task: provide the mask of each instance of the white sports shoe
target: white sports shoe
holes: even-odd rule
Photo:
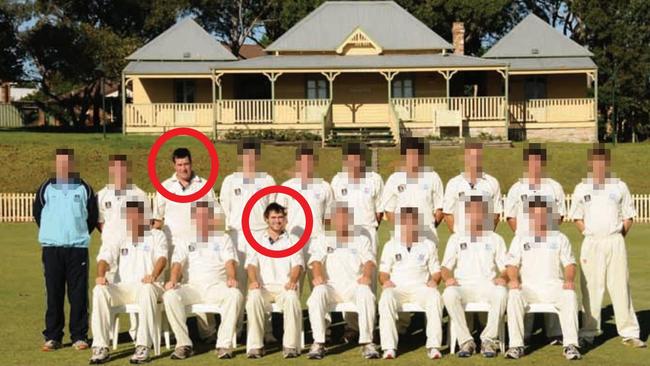
[[[382,358],[385,359],[395,359],[396,357],[396,351],[393,349],[388,349],[384,351],[383,354]]]

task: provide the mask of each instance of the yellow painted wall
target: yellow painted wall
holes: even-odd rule
[[[133,104],[164,103],[175,103],[174,79],[135,78],[133,81]],[[212,99],[212,88],[209,79],[194,79],[196,83],[195,103],[210,103]]]
[[[444,78],[439,73],[427,72],[419,72],[410,74],[414,77],[415,85],[415,97],[446,97],[446,84]]]
[[[334,80],[333,119],[334,123],[385,123],[388,121],[388,92],[386,79],[381,75],[377,73],[359,74],[341,74]]]
[[[302,99],[306,98],[306,81],[308,77],[319,77],[324,78],[321,74],[291,74],[283,74],[276,80],[275,87],[275,93],[276,99]]]
[[[587,77],[584,73],[581,74],[563,74],[535,75],[546,78],[547,98],[584,98],[588,97]],[[522,75],[510,75],[510,100],[523,100],[525,97],[524,88],[525,80],[532,76]]]

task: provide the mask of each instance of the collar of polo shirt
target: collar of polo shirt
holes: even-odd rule
[[[281,233],[278,237],[277,240],[273,240],[270,236],[267,230],[265,230],[263,234],[263,237],[272,245],[281,240],[288,237],[288,234],[286,230]]]
[[[485,179],[486,173],[482,171],[478,174],[477,179]],[[468,182],[469,182],[468,176],[464,170],[461,174],[461,177]]]
[[[185,190],[190,187],[193,183],[201,183],[201,178],[194,172],[192,172],[192,176],[190,180],[190,184],[186,187],[182,187],[183,190]],[[170,178],[171,181],[174,182],[178,182],[180,185],[180,181],[177,177],[175,172]]]

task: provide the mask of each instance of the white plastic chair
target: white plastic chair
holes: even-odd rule
[[[193,304],[185,307],[187,317],[194,316],[199,313],[214,314],[222,314],[223,312],[220,306],[213,304]],[[163,333],[166,348],[171,350],[170,330],[165,330]],[[237,336],[235,332],[232,339],[232,348],[237,348]]]
[[[464,307],[465,312],[483,312],[487,313],[490,309],[489,303],[466,303]],[[448,333],[450,354],[455,354],[456,345],[457,341],[457,335],[455,330],[450,319],[448,326]],[[505,325],[504,321],[501,321],[498,328],[498,336],[501,353],[505,353]]]
[[[119,314],[139,314],[139,306],[136,304],[125,304],[127,305],[114,306],[110,309],[112,324],[113,322],[112,337],[112,344],[113,350],[117,349],[120,325],[119,324]],[[155,320],[156,324],[156,334],[152,338],[153,346],[155,355],[157,356],[161,354],[160,345],[162,322],[162,312],[163,308],[162,304],[157,304],[158,308],[157,317]]]

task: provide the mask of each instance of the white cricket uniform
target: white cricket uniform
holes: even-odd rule
[[[376,214],[384,212],[381,206],[381,200],[383,188],[383,181],[380,175],[374,172],[367,172],[358,180],[352,179],[347,172],[339,172],[333,178],[331,184],[335,201],[346,202],[349,208],[353,210],[353,219],[354,225],[359,227],[364,233],[368,235],[375,251],[377,248],[377,229],[379,224],[376,218]]]
[[[299,178],[292,178],[283,183],[282,185],[293,189],[300,193],[306,200],[312,212],[313,224],[311,237],[313,238],[324,233],[324,221],[329,212],[333,199],[333,194],[330,184],[320,178],[315,178],[308,182],[304,182]],[[298,201],[287,195],[283,194],[277,194],[276,201],[287,209],[288,215],[287,231],[297,237],[301,237],[305,229],[306,221],[305,214]],[[307,244],[304,249],[305,254],[309,249]]]
[[[515,235],[527,235],[529,228],[529,218],[524,211],[528,201],[534,197],[538,197],[542,199],[546,202],[552,204],[553,213],[561,217],[566,216],[565,195],[562,186],[556,181],[550,178],[542,178],[538,185],[532,184],[528,179],[524,178],[519,180],[513,184],[509,190],[505,201],[504,212],[506,218],[515,218],[517,223]]]
[[[301,343],[302,319],[302,313],[298,290],[286,290],[284,286],[289,282],[291,270],[298,266],[304,268],[304,259],[301,251],[287,257],[279,258],[272,258],[258,253],[250,246],[246,255],[246,267],[255,266],[257,270],[257,277],[260,285],[259,289],[249,290],[245,306],[248,318],[247,339],[247,350],[262,348],[267,320],[270,315],[272,303],[276,303],[283,312],[284,324],[283,346],[289,348],[300,349]],[[272,242],[266,230],[258,233],[255,237],[259,244],[266,248],[273,250],[283,250],[292,246],[298,239],[284,232],[276,241]],[[297,287],[300,289],[300,282]]]
[[[587,180],[578,184],[574,191],[570,215],[573,220],[584,220],[585,228],[583,232],[584,238],[580,253],[581,271],[581,284],[583,308],[583,327],[580,332],[583,337],[593,337],[600,334],[601,308],[605,287],[608,290],[613,306],[618,334],[625,338],[639,338],[640,328],[633,306],[629,286],[629,276],[625,243],[622,235],[623,221],[635,218],[636,212],[632,198],[627,185],[619,179],[609,178],[605,185],[596,187],[592,180]]]
[[[192,240],[195,231],[191,219],[191,207],[192,203],[181,203],[169,200],[157,192],[154,201],[153,219],[157,220],[164,221],[164,225],[162,229],[168,237],[172,249],[177,241]],[[200,190],[206,184],[206,180],[196,175],[193,176],[188,187],[183,187],[175,174],[161,184],[170,192],[175,194],[184,196],[192,194]],[[207,194],[200,199],[214,203],[214,209],[216,215],[222,212],[213,190],[211,188]]]
[[[350,302],[356,305],[358,317],[359,339],[360,344],[371,343],[376,312],[375,305],[375,297],[369,285],[361,285],[356,281],[362,276],[364,265],[369,262],[376,264],[375,254],[372,250],[370,240],[364,236],[350,236],[346,241],[333,235],[322,235],[314,239],[310,252],[308,264],[310,269],[314,262],[320,262],[323,267],[323,273],[326,283],[313,288],[312,292],[307,302],[314,342],[325,343],[325,336],[329,315],[329,308],[338,303]]]
[[[383,211],[398,214],[403,207],[417,207],[421,217],[420,222],[424,224],[425,230],[423,230],[427,238],[437,243],[438,239],[436,230],[434,212],[439,209],[442,210],[443,206],[443,184],[439,176],[436,172],[428,170],[424,170],[419,173],[417,178],[409,178],[406,172],[394,172],[388,179],[383,190],[381,207],[382,206]]]
[[[139,307],[136,345],[151,347],[153,340],[156,336],[156,326],[162,320],[158,302],[163,292],[162,281],[156,278],[153,284],[142,284],[142,279],[153,272],[156,262],[161,258],[166,258],[168,251],[165,235],[159,230],[154,229],[146,232],[142,242],[133,243],[131,238],[125,238],[118,244],[102,244],[97,257],[97,262],[104,260],[111,267],[117,267],[114,283],[106,285],[97,285],[93,290],[93,306],[91,320],[93,336],[93,347],[108,347],[111,330],[111,307],[127,304],[137,304]]]
[[[379,301],[379,323],[381,343],[381,348],[385,350],[390,349],[396,350],[398,342],[398,333],[397,329],[398,311],[404,303],[415,303],[424,309],[426,317],[426,348],[440,348],[442,340],[442,334],[441,321],[443,308],[441,298],[437,288],[426,286],[431,275],[440,271],[436,245],[432,240],[424,239],[412,244],[410,250],[396,238],[392,238],[384,245],[379,266],[379,271],[390,275],[390,279],[396,286],[392,288],[384,288]]]
[[[490,304],[486,325],[480,336],[481,340],[489,340],[494,341],[498,339],[498,329],[506,309],[507,293],[506,287],[496,285],[493,281],[505,270],[506,246],[502,237],[490,230],[477,238],[466,234],[455,233],[449,238],[441,266],[453,272],[459,286],[447,286],[442,296],[451,320],[451,324],[458,335],[458,341],[460,345],[472,339],[467,323],[463,304],[474,302],[485,302]]]
[[[507,310],[510,347],[523,347],[524,323],[525,311],[529,304],[540,303],[552,304],[558,311],[564,346],[573,345],[578,346],[577,332],[578,328],[578,312],[576,291],[563,289],[563,278],[564,268],[575,263],[570,243],[567,237],[559,231],[549,231],[545,238],[526,235],[517,235],[512,241],[506,261],[507,265],[519,267],[519,271],[521,282],[521,289],[511,289],[509,292]]]
[[[453,215],[454,219],[453,232],[461,232],[466,230],[465,225],[465,215],[464,204],[460,200],[461,196],[468,196],[480,194],[490,198],[490,208],[494,214],[500,214],[502,211],[502,200],[500,187],[498,181],[493,177],[486,173],[481,173],[477,179],[476,183],[472,184],[465,178],[465,173],[462,173],[449,180],[445,189],[443,204],[443,213]]]

